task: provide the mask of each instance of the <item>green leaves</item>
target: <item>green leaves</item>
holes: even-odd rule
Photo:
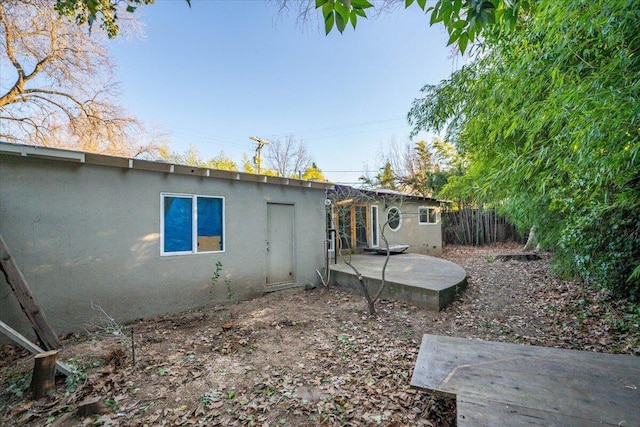
[[[610,289],[619,295],[640,299],[640,278],[632,273],[640,267],[640,125],[640,58],[634,51],[640,44],[640,25],[629,3],[607,0],[594,4],[584,1],[559,4],[551,0],[540,0],[528,13],[528,19],[509,29],[500,26],[498,19],[510,19],[522,13],[523,1],[510,8],[497,2],[464,2],[477,6],[464,22],[456,21],[456,11],[450,12],[444,1],[436,2],[436,17],[459,31],[450,34],[450,40],[464,50],[472,41],[467,32],[479,23],[483,29],[483,54],[436,86],[425,86],[419,99],[415,100],[408,116],[415,133],[422,130],[447,131],[447,136],[472,162],[464,180],[451,180],[447,190],[461,191],[460,183],[472,186],[502,205],[513,221],[524,228],[537,224],[543,245],[555,251],[558,269]]]
[[[130,13],[134,13],[139,5],[146,5],[153,4],[155,0],[126,0],[126,6],[119,6],[123,2],[116,0],[56,0],[55,9],[60,15],[74,19],[78,25],[82,25],[87,24],[91,30],[96,20],[100,19],[101,23],[101,27],[107,34],[109,38],[115,38],[119,33],[119,27],[117,23],[117,17],[118,11],[123,9]],[[190,0],[185,0],[190,7]]]
[[[470,43],[474,42],[481,33],[487,33],[496,28],[502,33],[516,28],[521,17],[527,14],[534,0],[437,0],[434,6],[428,7],[428,0],[404,0],[406,9],[415,3],[423,11],[431,14],[429,24],[443,23],[449,34],[449,44],[457,44],[462,54],[466,51]],[[134,13],[140,5],[153,4],[155,0],[128,0],[124,2],[117,0],[56,0],[56,9],[61,15],[75,19],[79,25],[88,24],[90,28],[96,20],[100,19],[102,27],[111,39],[119,34],[117,11],[123,9],[130,13]],[[321,9],[327,35],[335,26],[341,34],[350,22],[355,30],[359,18],[367,18],[366,11],[374,6],[369,0],[315,0],[315,9]],[[191,7],[191,0],[185,0],[188,6]]]
[[[531,0],[492,0],[488,1],[476,0],[437,0],[434,6],[427,8],[427,0],[417,0],[416,2],[421,9],[430,14],[430,25],[442,22],[449,35],[448,45],[457,44],[460,51],[464,54],[470,42],[474,42],[479,35],[494,32],[505,33],[517,27],[519,23],[519,19],[529,11]],[[404,6],[408,7],[415,2],[414,0],[406,0]]]
[[[461,53],[465,52],[469,43],[474,41],[478,34],[497,23],[508,29],[515,27],[517,23],[518,15],[517,11],[522,5],[527,4],[529,0],[496,0],[490,1],[468,0],[438,0],[434,6],[427,8],[427,0],[405,0],[405,7],[407,8],[416,3],[420,9],[427,13],[431,13],[430,24],[443,23],[449,34],[449,44],[457,43]],[[325,23],[326,35],[335,27],[342,33],[350,21],[355,30],[358,17],[366,17],[366,10],[374,6],[367,0],[316,0],[316,8],[321,8]],[[498,15],[500,20],[495,20]],[[500,13],[496,14],[499,9]]]
[[[350,19],[350,11],[349,7],[339,1],[335,3],[335,20],[338,30],[342,33]]]
[[[366,18],[366,9],[374,6],[367,0],[316,0],[316,8],[322,8],[322,13],[325,23],[325,31],[328,35],[335,25],[335,26],[341,34],[344,31],[349,21],[355,30],[358,17],[362,17]]]

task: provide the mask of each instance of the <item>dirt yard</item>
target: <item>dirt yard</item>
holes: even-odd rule
[[[605,352],[640,354],[640,333],[623,325],[624,312],[597,293],[583,291],[575,282],[558,280],[548,272],[549,256],[536,261],[497,261],[497,254],[519,251],[517,246],[478,248],[448,247],[443,257],[461,265],[469,274],[469,287],[459,300],[442,312],[429,312],[398,301],[379,301],[377,318],[368,317],[364,298],[338,289],[291,290],[269,294],[256,300],[205,309],[119,326],[107,322],[91,333],[66,337],[61,359],[77,369],[77,375],[65,381],[61,377],[55,395],[31,403],[27,393],[34,359],[15,347],[5,345],[0,356],[0,425],[13,426],[153,426],[157,425],[356,426],[455,426],[455,401],[408,387],[422,336],[426,333]],[[131,343],[131,330],[135,346],[135,366]]]

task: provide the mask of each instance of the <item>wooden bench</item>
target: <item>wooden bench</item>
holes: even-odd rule
[[[640,357],[610,354],[465,339],[441,336],[424,335],[411,382],[412,386],[456,396],[458,426],[626,426],[640,426]]]

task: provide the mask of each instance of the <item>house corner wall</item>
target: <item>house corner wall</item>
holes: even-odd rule
[[[237,300],[254,298],[265,293],[266,211],[268,201],[295,205],[296,212],[296,284],[316,283],[316,272],[324,263],[324,190],[210,178],[0,154],[0,232],[55,331],[59,334],[81,330],[100,316],[91,304],[97,305],[119,322],[123,322],[229,302],[224,280],[228,279]],[[160,234],[161,196],[162,192],[225,197],[225,237],[224,252],[168,256],[160,256]],[[8,285],[0,278],[0,319],[27,336],[34,336]],[[222,277],[214,287],[211,280],[218,261],[222,263]]]

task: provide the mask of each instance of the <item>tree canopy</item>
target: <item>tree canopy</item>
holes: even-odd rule
[[[425,197],[440,197],[439,193],[450,178],[461,175],[465,167],[463,159],[454,147],[449,143],[437,137],[429,143],[422,140],[403,144],[398,144],[394,139],[385,145],[382,151],[378,156],[380,162],[377,166],[378,173],[373,177],[367,173],[359,178],[360,183],[365,187],[390,189]]]
[[[155,136],[151,134],[117,102],[117,84],[113,81],[112,64],[103,37],[89,37],[78,26],[59,16],[51,7],[51,2],[44,0],[5,0],[0,3],[0,66],[2,82],[0,93],[0,138],[9,142],[73,148],[87,151],[130,156],[155,155],[160,147]]]
[[[307,146],[302,140],[297,140],[291,135],[287,135],[284,139],[272,138],[269,144],[265,146],[265,154],[266,164],[268,168],[276,172],[278,176],[285,177],[292,177],[297,178],[312,165],[312,158],[308,151]]]
[[[504,31],[508,31],[517,26],[520,17],[528,13],[534,0],[437,0],[432,7],[426,0],[405,0],[403,5],[407,8],[414,4],[426,13],[430,14],[430,24],[442,23],[448,31],[450,38],[448,44],[456,43],[463,54],[469,43],[474,41],[486,28],[497,25]],[[355,30],[359,18],[367,18],[368,10],[378,14],[397,9],[400,2],[395,0],[304,0],[277,0],[281,11],[292,6],[303,20],[307,19],[311,11],[315,9],[321,13],[327,35],[335,28],[342,33],[350,23]],[[80,25],[88,24],[90,28],[98,20],[101,27],[110,38],[117,36],[120,30],[118,23],[118,14],[124,11],[132,13],[140,6],[153,4],[156,0],[56,0],[55,8],[61,15],[74,19]],[[191,0],[185,0],[185,4],[191,7]]]
[[[430,24],[442,23],[449,33],[449,39],[448,44],[456,43],[461,52],[464,53],[469,43],[474,41],[484,30],[491,26],[498,26],[504,31],[508,31],[516,26],[521,15],[529,12],[531,0],[437,0],[433,6],[429,5],[427,0],[405,0],[404,4],[407,8],[414,4],[425,12],[430,14]],[[315,0],[316,8],[321,8],[327,34],[335,27],[342,33],[350,22],[355,29],[359,17],[366,18],[366,12],[370,9],[375,9],[375,5],[367,0]],[[382,9],[393,9],[397,6],[392,2],[383,1],[378,7]]]
[[[556,264],[561,271],[579,275],[587,281],[612,289],[620,295],[640,299],[640,69],[640,22],[634,2],[618,0],[562,2],[541,0],[531,7],[529,16],[507,38],[497,27],[485,32],[477,59],[437,85],[427,85],[422,90],[422,97],[415,100],[409,115],[415,133],[423,130],[446,131],[448,137],[470,161],[466,182],[475,184],[481,194],[502,204],[507,214],[522,227],[535,226],[542,244],[555,250]]]
[[[311,162],[313,163],[308,167],[306,169],[303,174],[302,179],[307,180],[322,181],[326,181],[326,179],[322,172],[318,167],[315,162]]]
[[[78,25],[82,25],[86,24],[91,28],[96,20],[100,19],[100,26],[111,39],[120,33],[120,27],[118,24],[118,13],[124,11],[132,13],[141,5],[146,5],[153,4],[155,0],[125,0],[124,3],[120,0],[56,0],[55,8],[61,16],[65,16],[74,19]],[[191,0],[185,0],[189,5]]]

